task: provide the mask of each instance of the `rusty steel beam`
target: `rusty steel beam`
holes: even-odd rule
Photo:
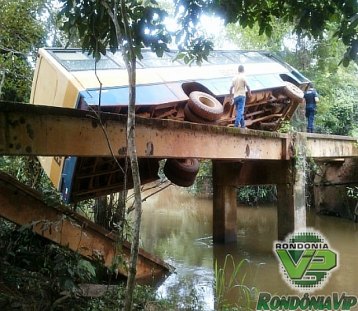
[[[0,103],[0,155],[83,156],[110,156],[114,154],[120,157],[126,154],[126,115],[102,113],[99,120],[98,115],[92,112],[63,108],[18,104]],[[293,146],[294,140],[292,135],[264,131],[248,130],[169,120],[150,119],[137,117],[136,122],[136,140],[138,157],[161,158],[196,158],[226,160],[287,160],[293,156]],[[307,156],[315,158],[335,158],[358,157],[357,139],[350,137],[301,133],[307,140]]]
[[[20,155],[63,156],[67,155],[80,156],[111,156],[110,145],[115,155],[124,156],[126,148],[126,116],[102,113],[100,122],[96,113],[71,109],[29,105],[2,104],[0,106],[0,154],[7,155]],[[232,128],[166,120],[136,118],[136,140],[138,157],[169,158],[196,158],[219,159],[264,159],[273,160],[288,159],[290,152],[289,137],[285,134]]]
[[[112,267],[116,254],[123,256],[124,260],[128,262],[130,251],[130,246],[128,242],[123,245],[122,251],[118,251],[116,247],[116,238],[114,234],[109,232],[85,218],[64,207],[58,206],[54,207],[47,204],[43,201],[40,194],[32,189],[22,184],[8,175],[0,172],[0,216],[19,225],[31,224],[34,232],[58,244],[77,252],[90,259],[98,258],[102,258],[106,267]],[[144,280],[167,273],[170,269],[169,265],[143,250],[140,249],[137,264],[137,280]],[[119,273],[125,276],[127,275],[127,270],[123,267],[118,267]]]

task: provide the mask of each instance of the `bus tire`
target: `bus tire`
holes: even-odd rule
[[[196,158],[192,159],[188,159],[167,159],[166,164],[165,162],[165,167],[169,168],[170,170],[174,172],[178,172],[180,176],[184,178],[187,176],[195,175],[198,173],[199,169],[199,162]]]
[[[220,102],[214,97],[204,92],[195,91],[190,93],[188,103],[189,107],[193,113],[202,118],[209,121],[214,121],[219,120],[223,113],[223,108]]]
[[[292,83],[286,81],[285,84],[284,88],[284,92],[288,98],[289,97],[292,100],[301,102],[304,96],[304,92],[298,87]]]
[[[188,104],[187,104],[184,109],[184,112],[185,120],[196,123],[207,124],[213,124],[216,122],[214,121],[208,121],[198,116],[190,109]]]
[[[165,174],[169,181],[170,181],[174,184],[178,186],[185,187],[189,187],[193,185],[195,181],[195,177],[194,177],[190,179],[182,179],[179,177],[174,173],[170,171],[165,171]]]
[[[167,160],[164,166],[164,173],[167,178],[172,182],[177,185],[186,187],[191,186],[194,182],[197,174],[199,170],[199,161],[196,159],[167,159]]]

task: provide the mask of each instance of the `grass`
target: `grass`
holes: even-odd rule
[[[215,263],[215,278],[216,306],[217,310],[223,311],[224,310],[253,310],[255,302],[255,297],[257,296],[258,290],[254,287],[251,288],[245,285],[246,274],[244,271],[244,266],[248,264],[248,260],[244,259],[237,263],[235,261],[232,255],[228,254],[225,258],[224,265],[220,268],[217,261]],[[237,297],[237,302],[233,305],[227,301],[228,296],[233,296]]]

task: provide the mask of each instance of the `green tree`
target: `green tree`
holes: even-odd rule
[[[317,130],[323,133],[341,135],[355,135],[358,127],[358,82],[356,78],[356,73],[352,75],[352,72],[350,72],[341,68],[337,68],[336,72],[327,73],[324,75],[316,75],[316,86],[320,93],[322,99],[318,106],[318,112],[316,120]]]
[[[237,44],[241,49],[245,49],[249,50],[252,49],[267,50],[278,53],[282,52],[286,49],[284,41],[290,39],[293,28],[292,24],[282,22],[278,19],[276,24],[272,24],[273,31],[270,35],[264,34],[266,33],[259,34],[259,26],[256,22],[251,28],[245,27],[247,28],[241,27],[239,23],[234,23],[228,24],[226,28],[227,34],[231,41]]]
[[[46,32],[39,17],[43,11],[46,0],[0,0],[0,99],[12,101],[25,102],[29,99],[31,85],[32,69],[29,59],[36,57],[36,48],[44,44]]]
[[[41,17],[46,11],[45,6],[49,0],[0,0],[0,101],[15,102],[28,102],[30,96],[33,67],[33,62],[36,58],[37,48],[45,43],[47,32]],[[0,169],[14,176],[22,182],[30,186],[39,190],[50,189],[49,182],[43,175],[38,162],[35,158],[25,157],[0,157]]]
[[[279,21],[288,22],[293,25],[295,33],[301,38],[322,38],[325,34],[325,30],[329,29],[330,23],[335,22],[334,36],[341,40],[346,47],[346,51],[343,56],[343,65],[348,66],[350,59],[357,63],[358,43],[358,37],[357,33],[358,25],[358,4],[356,0],[329,0],[325,1],[299,0],[286,1],[276,0],[268,0],[264,1],[252,0],[214,0],[211,9],[216,11],[220,11],[222,15],[227,23],[239,22],[242,27],[253,27],[257,22],[259,29],[259,35],[265,34],[270,37],[274,30],[273,26]]]

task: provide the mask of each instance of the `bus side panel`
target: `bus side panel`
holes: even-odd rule
[[[44,50],[40,50],[36,65],[32,86],[30,103],[37,105],[55,106],[57,107],[76,108],[79,96],[79,91],[81,88],[73,77],[59,64]],[[49,178],[57,190],[61,191],[62,181],[62,173],[65,160],[65,157],[38,157],[42,167]]]
[[[38,60],[35,72],[34,81],[32,86],[31,99],[31,104],[41,105],[54,106],[54,101],[56,96],[57,86],[57,80],[58,82],[57,74],[53,67],[49,63],[46,59],[40,56]]]
[[[55,67],[60,66],[60,65],[55,66],[50,60],[41,55],[37,63],[37,64],[32,87],[31,102],[32,104],[72,108],[76,107],[78,99],[79,89],[73,82],[69,74],[65,74],[64,70]]]
[[[38,158],[42,167],[47,175],[50,179],[53,184],[56,188],[58,190],[62,190],[60,189],[61,185],[61,181],[63,166],[65,158],[63,157],[48,157],[40,156]]]

